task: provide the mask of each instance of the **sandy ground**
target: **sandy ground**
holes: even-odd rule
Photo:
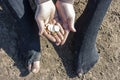
[[[31,74],[27,75],[26,70],[22,63],[21,62],[18,58],[19,57],[17,53],[18,52],[17,45],[17,35],[14,28],[14,24],[15,20],[11,17],[10,13],[5,6],[1,6],[0,4],[0,80],[120,80],[120,8],[119,3],[120,5],[120,0],[114,0],[110,6],[106,15],[99,31],[98,37],[97,40],[97,47],[99,52],[100,58],[97,64],[86,74],[85,75],[83,79],[79,78],[74,76],[73,65],[72,66],[73,60],[72,55],[74,55],[67,44],[71,44],[69,40],[66,45],[61,47],[57,47],[52,45],[47,39],[43,38],[41,38],[42,55],[41,60],[41,68],[39,73],[38,74],[34,74],[30,73]],[[76,18],[77,19],[79,15],[81,15],[83,11],[87,1],[85,0],[75,0],[75,4]]]

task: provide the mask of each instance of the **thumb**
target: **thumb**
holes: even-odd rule
[[[74,19],[68,19],[68,26],[70,31],[75,32],[76,32],[76,30],[74,26]]]
[[[69,30],[68,26],[70,26],[68,24],[64,22],[63,25],[63,27],[65,30]]]
[[[44,21],[42,20],[36,20],[37,24],[38,24],[39,34],[40,35],[42,35],[44,31]]]

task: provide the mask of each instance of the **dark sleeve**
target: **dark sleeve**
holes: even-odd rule
[[[35,0],[36,5],[37,4],[40,4],[51,0]]]
[[[74,0],[58,0],[60,1],[72,4],[74,3]]]

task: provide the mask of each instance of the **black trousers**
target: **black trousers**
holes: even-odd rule
[[[26,65],[30,64],[35,61],[39,61],[40,59],[41,50],[40,45],[40,38],[38,34],[38,28],[35,20],[34,19],[34,12],[33,12],[29,3],[29,0],[6,0],[4,1],[6,5],[9,9],[15,19],[17,20],[16,25],[16,31],[18,35],[18,46],[19,54],[23,60],[24,61],[26,62]]]
[[[88,0],[88,3],[83,13],[76,22],[75,24],[77,31],[75,34],[75,50],[76,58],[75,56],[76,62],[75,60],[76,65],[76,69],[77,73],[81,73],[83,74],[90,70],[97,61],[99,57],[98,56],[98,55],[95,44],[96,44],[96,39],[99,28],[106,12],[108,7],[111,2],[111,0]],[[21,45],[20,50],[21,51],[23,52],[21,53],[25,53],[31,50],[32,50],[39,53],[40,51],[40,42],[38,34],[38,29],[36,23],[34,19],[34,14],[29,4],[29,1],[27,0],[8,0],[9,3],[11,8],[10,8],[16,16],[20,24],[20,28],[18,28],[18,33],[20,37],[20,47]]]
[[[88,0],[88,3],[83,13],[76,22],[76,27],[77,31],[75,35],[75,45],[76,63],[77,61],[76,66],[76,71],[77,73],[81,73],[83,74],[89,71],[94,65],[97,61],[99,57],[98,54],[96,47],[96,39],[98,32],[100,26],[103,19],[110,4],[112,0]]]

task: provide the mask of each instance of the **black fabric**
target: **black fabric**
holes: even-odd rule
[[[88,3],[83,13],[78,19],[75,26],[76,26],[77,32],[75,34],[75,50],[76,58],[75,56],[76,70],[77,68],[76,72],[79,73],[83,74],[89,71],[94,65],[97,61],[99,57],[98,54],[96,47],[96,39],[98,32],[100,26],[106,12],[108,7],[111,2],[111,0],[88,0]]]
[[[31,8],[28,0],[10,0],[6,1],[3,1],[6,3],[6,7],[7,5],[9,9],[13,14],[12,13],[13,17],[17,20],[16,25],[16,31],[18,35],[18,41],[19,55],[22,55],[23,60],[29,62],[27,63],[31,63],[35,61],[39,61],[40,59],[40,55],[41,51],[40,46],[40,38],[38,34],[38,28],[36,23],[34,19],[34,14]]]

